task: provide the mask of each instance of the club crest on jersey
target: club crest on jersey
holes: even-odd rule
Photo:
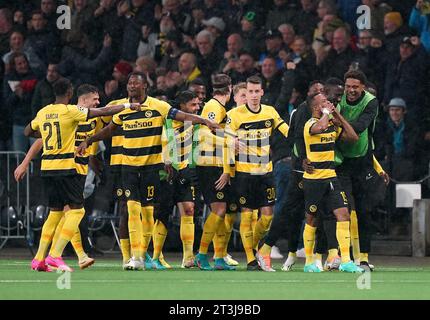
[[[224,193],[222,192],[218,192],[216,195],[217,199],[222,200],[224,197]]]
[[[231,123],[231,119],[229,116],[226,121],[227,124],[230,124]]]
[[[145,112],[145,117],[149,118],[152,117],[153,114],[151,110],[149,110]]]
[[[300,181],[298,185],[299,188],[302,189],[303,189],[303,181]]]
[[[312,205],[309,207],[309,211],[312,213],[315,213],[317,210],[317,206],[316,205]]]
[[[270,120],[266,120],[268,121],[265,121],[265,127],[268,128],[272,126],[270,125],[272,125]]]
[[[84,107],[80,106],[78,106],[78,110],[82,112],[87,112],[88,109]]]
[[[229,207],[230,210],[233,211],[237,210],[237,205],[235,204],[231,204]]]
[[[117,191],[116,192],[118,197],[121,197],[123,193],[122,189],[117,189]]]
[[[244,197],[240,197],[239,202],[241,203],[239,204],[243,204],[242,205],[246,203],[246,198]]]
[[[125,195],[128,199],[129,198],[131,193],[130,190],[126,189],[128,190],[125,190]]]
[[[208,115],[208,119],[213,120],[215,119],[215,113],[213,112],[209,112]]]

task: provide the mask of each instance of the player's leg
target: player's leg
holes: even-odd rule
[[[62,270],[69,271],[73,270],[65,264],[61,257],[65,247],[71,240],[75,234],[84,215],[85,211],[83,204],[84,201],[83,196],[83,190],[82,181],[78,175],[62,179],[62,185],[59,190],[64,194],[65,204],[69,204],[70,210],[65,213],[65,219],[64,224],[57,242],[50,255],[47,263]]]

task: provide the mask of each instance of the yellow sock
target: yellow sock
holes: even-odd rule
[[[266,244],[265,244],[260,248],[259,252],[262,256],[266,256],[270,255],[271,251],[271,249],[272,247]]]
[[[79,209],[71,209],[65,213],[65,221],[59,238],[55,247],[52,252],[52,257],[55,258],[61,257],[62,253],[63,253],[64,249],[68,243],[72,239],[79,227],[79,225],[85,213],[84,207]]]
[[[40,261],[45,259],[46,254],[49,246],[54,236],[55,231],[57,226],[64,215],[64,211],[53,211],[51,210],[49,214],[47,219],[43,225],[41,236],[37,253],[36,254],[35,259]]]
[[[361,253],[360,260],[362,262],[368,262],[368,253]]]
[[[316,253],[314,257],[316,259],[314,260],[318,260],[322,261],[322,254],[318,253]]]
[[[255,256],[253,250],[253,234],[252,225],[253,213],[248,211],[246,211],[241,213],[240,233],[242,241],[243,246],[247,257],[247,263],[249,263],[254,260],[255,260]]]
[[[222,221],[219,226],[217,230],[213,239],[214,251],[214,258],[223,258],[226,244],[226,228],[225,221]]]
[[[183,258],[186,259],[190,259],[194,256],[193,253],[194,238],[195,232],[194,217],[192,216],[183,215],[182,217],[181,215],[180,230],[180,236],[183,246]]]
[[[203,254],[207,254],[209,245],[212,241],[216,231],[218,228],[220,224],[224,222],[224,218],[219,217],[219,216],[212,212],[211,212],[208,217],[204,225],[203,230],[203,231],[200,243],[199,253]]]
[[[225,250],[223,256],[225,257],[227,254],[228,249],[228,245],[230,240],[233,229],[234,223],[236,219],[237,215],[237,213],[230,213],[226,214],[224,222],[225,222],[226,231],[225,244]]]
[[[168,231],[165,225],[159,220],[157,220],[154,227],[153,236],[153,245],[154,249],[153,254],[153,259],[159,259],[161,253],[167,236]]]
[[[130,239],[120,239],[120,243],[121,251],[123,259],[123,263],[127,263],[130,258]]]
[[[254,232],[258,219],[258,211],[257,209],[252,211],[252,218],[251,223],[253,233]]]
[[[334,258],[338,256],[338,250],[336,249],[329,249],[329,251],[328,258],[326,258],[330,261]]]
[[[289,252],[288,256],[291,257],[296,258],[297,257],[296,252]]]
[[[139,258],[143,257],[142,250],[143,231],[142,230],[142,222],[140,217],[141,213],[141,207],[140,203],[135,201],[129,200],[127,202],[127,206],[129,218],[128,220],[129,236],[131,249],[131,253],[135,258]]]
[[[51,243],[51,246],[49,251],[49,255],[52,255],[52,253],[56,245],[61,233],[61,231],[63,227],[65,219],[65,215],[63,213],[63,215],[55,230],[55,233]]]
[[[315,243],[315,239],[316,227],[313,227],[307,224],[306,223],[304,230],[303,236],[304,246],[306,256],[306,260],[305,264],[312,264],[313,262],[313,252]]]
[[[351,260],[350,257],[350,240],[351,242],[350,235],[350,222],[348,221],[344,221],[340,222],[336,222],[336,236],[339,244],[341,255],[341,259],[342,263],[348,262]]]
[[[257,222],[255,226],[253,237],[253,247],[257,249],[259,242],[265,235],[268,231],[270,227],[272,219],[273,219],[273,215],[261,215],[260,219]]]
[[[351,243],[353,255],[355,260],[359,259],[360,257],[359,233],[358,230],[358,221],[357,217],[356,212],[355,210],[351,210],[350,219],[350,229]]]
[[[153,214],[154,210],[154,208],[151,204],[151,206],[145,206],[141,208],[142,210],[142,226],[143,234],[142,251],[143,256],[147,252],[150,241],[151,241],[152,235],[154,228],[154,218]]]
[[[77,256],[79,261],[80,261],[87,257],[87,255],[84,250],[82,244],[81,234],[78,225],[78,228],[71,240],[71,243],[75,252]]]

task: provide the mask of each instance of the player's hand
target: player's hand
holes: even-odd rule
[[[14,174],[15,179],[17,182],[21,181],[24,177],[26,173],[28,166],[24,164],[21,164],[15,169]]]
[[[384,171],[380,173],[379,176],[383,178],[385,184],[387,187],[390,181],[390,178],[388,174]]]
[[[313,173],[315,168],[312,166],[310,160],[306,158],[306,159],[303,160],[302,165],[303,169],[309,174],[312,174]]]
[[[218,191],[222,190],[226,185],[230,183],[230,175],[227,173],[223,173],[220,177],[215,183],[215,189]]]
[[[131,103],[130,105],[130,109],[136,111],[142,110],[141,109],[141,104],[139,103]]]
[[[80,156],[84,156],[85,152],[89,145],[88,145],[87,141],[85,141],[81,142],[81,143],[76,150],[75,154]]]
[[[204,124],[213,132],[214,132],[218,129],[221,129],[221,126],[217,123],[211,120],[207,119],[205,119]]]
[[[120,17],[124,15],[130,10],[130,5],[129,7],[128,1],[124,0],[123,0],[119,2],[117,6],[117,13]]]
[[[168,175],[167,180],[170,181],[173,179],[173,168],[172,164],[165,164],[164,168]]]

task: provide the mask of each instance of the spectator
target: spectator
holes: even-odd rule
[[[266,30],[270,30],[277,29],[280,25],[284,23],[288,23],[293,24],[295,20],[297,14],[297,10],[288,4],[288,0],[274,0],[274,4],[272,8],[269,12],[266,17],[266,24],[265,26]]]
[[[218,17],[222,16],[225,10],[221,7],[218,0],[204,0],[205,14],[205,15],[207,18]]]
[[[280,57],[278,56],[282,48],[283,50],[283,41],[282,34],[276,29],[274,30],[269,30],[266,34],[265,40],[266,50],[260,54],[260,56],[259,63],[262,64],[265,58],[269,56],[274,57],[275,57],[277,66],[278,69],[282,69],[284,65],[284,63]]]
[[[398,49],[404,36],[406,35],[406,31],[403,25],[403,19],[399,12],[390,12],[385,15],[384,20],[385,48],[387,52],[387,56],[392,57],[398,57]]]
[[[47,27],[47,21],[44,17],[41,11],[33,11],[31,18],[31,30],[28,35],[24,47],[27,48],[31,48],[32,50],[37,56],[39,60],[43,61],[44,65],[47,66],[48,62],[51,57],[58,59],[60,55],[59,46],[59,40],[54,33],[50,31]],[[34,72],[37,68],[31,65],[31,59],[30,64]]]
[[[169,12],[171,16],[176,25],[180,31],[186,34],[189,34],[191,27],[192,20],[191,16],[185,9],[181,4],[180,0],[165,0],[164,3],[163,8],[163,12],[165,13]]]
[[[128,76],[133,70],[132,66],[125,62],[119,62],[114,66],[112,76],[113,79],[105,82],[104,91],[106,98],[107,102],[123,98],[128,96],[127,89],[127,84]]]
[[[46,77],[37,83],[32,99],[31,106],[32,114],[32,118],[34,118],[39,110],[43,107],[54,102],[55,100],[55,95],[53,89],[53,84],[61,77],[58,71],[58,67],[57,63],[49,63],[47,70]]]
[[[262,98],[261,103],[269,105],[274,106],[279,95],[281,87],[281,82],[282,74],[277,67],[277,62],[275,58],[271,56],[267,56],[263,61],[261,68],[261,71],[263,83],[264,95]]]
[[[147,0],[131,0],[131,6],[128,5],[128,1],[121,1],[118,14],[125,20],[124,25],[123,34],[121,59],[129,62],[130,63],[134,62],[137,58],[137,50],[141,36],[143,24],[152,25],[154,21],[154,2]],[[160,23],[160,32],[164,33],[164,36],[169,30],[161,30],[161,26],[163,22],[163,18]]]
[[[313,0],[301,0],[301,9],[295,18],[295,28],[298,34],[304,36],[307,42],[310,42],[313,38],[314,29],[316,28],[319,21],[319,18],[316,12],[316,2]]]
[[[327,14],[319,24],[317,29],[315,30],[314,39],[312,46],[316,56],[317,65],[319,65],[326,57],[331,48],[333,40],[334,31],[339,28],[345,25],[343,21],[335,15],[331,14]]]
[[[410,16],[409,22],[409,26],[419,32],[422,45],[424,46],[426,50],[430,53],[430,27],[429,14],[423,14],[424,0],[417,0],[416,5],[412,9]]]
[[[146,24],[143,24],[141,28],[141,36],[137,50],[137,57],[146,56],[153,58],[154,58],[157,44],[158,40],[158,34],[154,32],[151,26]]]
[[[54,30],[58,30],[57,27],[57,19],[58,17],[56,12],[57,6],[57,1],[55,0],[41,0],[40,3],[40,9],[42,12],[44,16],[47,21],[48,30],[55,32]]]
[[[350,43],[350,34],[346,27],[343,27],[336,29],[333,35],[333,43],[329,51],[327,56],[321,63],[319,67],[319,72],[322,79],[326,79],[330,77],[336,77],[342,79],[344,74],[348,71],[350,65],[354,60],[355,54],[349,45]]]
[[[425,98],[426,72],[428,72],[428,56],[422,46],[418,44],[419,38],[404,37],[399,47],[399,58],[391,62],[387,67],[385,78],[384,102],[387,103],[394,97],[402,97],[405,101],[408,107],[410,116],[417,120],[421,119],[421,114],[423,110],[422,102]]]
[[[136,65],[133,71],[137,71],[142,73],[145,74],[148,82],[148,85],[151,87],[155,85],[156,77],[156,71],[157,65],[155,61],[151,57],[145,56],[141,56],[143,57],[139,57],[136,61]]]
[[[183,36],[181,32],[173,30],[169,32],[166,36],[161,46],[163,51],[162,58],[160,62],[159,67],[169,71],[178,71],[178,61],[183,49],[181,46],[183,41]]]
[[[3,116],[8,118],[12,125],[12,143],[14,151],[18,151],[27,152],[30,142],[29,138],[23,135],[24,128],[31,120],[32,114],[31,103],[34,90],[37,82],[37,78],[30,68],[27,58],[24,53],[16,52],[10,57],[11,67],[11,72],[5,76],[3,86],[3,100],[5,107],[4,113],[2,113]]]
[[[227,51],[224,52],[223,57],[224,57],[221,61],[218,69],[219,71],[227,74],[230,70],[234,69],[236,64],[239,60],[239,54],[243,47],[243,41],[239,33],[232,33],[227,39]]]
[[[111,37],[109,35],[105,35],[103,47],[95,59],[91,59],[84,49],[86,44],[87,39],[83,36],[77,48],[67,47],[63,47],[61,61],[59,64],[59,71],[61,75],[70,79],[74,85],[76,87],[84,83],[92,84],[98,86],[103,84],[104,80],[102,71],[106,69],[106,66],[111,65],[112,55],[111,45],[112,41]]]
[[[281,33],[283,42],[283,49],[287,51],[285,52],[288,53],[291,46],[295,38],[296,34],[296,33],[293,26],[290,24],[283,24],[278,27],[278,31]]]
[[[242,51],[239,55],[238,63],[235,64],[235,68],[228,73],[232,80],[232,83],[235,84],[241,82],[245,82],[247,78],[258,73],[256,69],[256,63],[254,58],[252,54],[246,51]]]
[[[18,30],[24,33],[26,30],[26,22],[24,14],[25,13],[21,10],[16,10],[13,15],[13,28],[14,30]]]
[[[362,0],[362,5],[366,5],[370,8],[371,12],[371,27],[370,31],[376,36],[381,37],[384,33],[384,16],[391,11],[392,11],[392,8],[386,4],[385,3],[381,3],[381,0]]]
[[[201,76],[201,72],[197,64],[197,58],[195,54],[191,52],[185,52],[181,54],[178,62],[178,66],[179,72],[168,72],[166,76],[167,86],[174,92],[182,91],[186,89],[191,81],[195,80],[197,77]]]
[[[5,72],[9,73],[10,69],[11,59],[14,53],[24,53],[30,65],[30,67],[35,73],[38,77],[42,77],[46,72],[46,65],[37,55],[31,46],[25,46],[25,39],[23,33],[19,31],[13,31],[10,36],[10,47],[11,51],[5,54],[2,58],[5,65]]]
[[[202,76],[206,79],[210,79],[211,76],[215,71],[219,65],[221,59],[220,58],[217,53],[214,49],[214,39],[211,33],[206,30],[202,30],[196,37],[196,43],[198,50],[197,58],[199,69],[201,70]]]
[[[11,11],[7,8],[4,8],[0,9],[0,55],[3,56],[10,50],[9,40],[10,42],[10,36],[12,32],[13,23],[13,19]]]
[[[265,36],[257,29],[256,24],[256,13],[253,11],[249,11],[242,17],[241,22],[241,29],[240,34],[244,42],[243,48],[247,51],[254,55],[259,53],[260,47],[259,43]]]
[[[191,8],[192,22],[190,27],[189,34],[192,36],[194,36],[202,30],[204,29],[203,21],[205,18],[205,10],[204,12],[205,7],[202,1],[196,1],[192,3]]]
[[[222,35],[225,29],[225,23],[221,18],[217,17],[213,17],[208,20],[203,20],[202,24],[206,26],[206,28],[205,29],[209,31],[212,35],[214,40],[214,47],[216,50],[219,56],[222,56],[226,49],[225,40],[223,39],[225,39]]]

